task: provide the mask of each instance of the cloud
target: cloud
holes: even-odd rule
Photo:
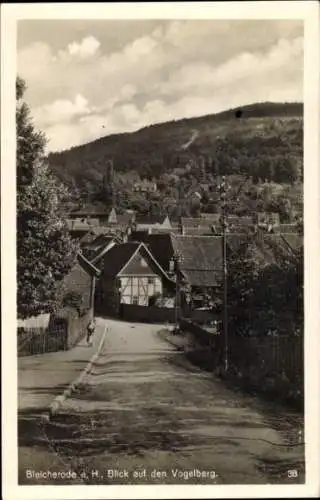
[[[49,149],[60,149],[91,140],[102,135],[135,130],[152,123],[216,112],[236,106],[261,101],[302,100],[303,68],[303,26],[301,22],[271,21],[169,21],[125,43],[115,51],[108,52],[106,40],[89,35],[74,41],[55,51],[45,42],[33,42],[18,53],[18,71],[27,81],[28,89],[26,96],[38,127],[45,131],[50,140]]]
[[[164,95],[180,94],[192,91],[192,95],[200,93],[202,96],[205,91],[211,92],[224,86],[233,87],[236,89],[238,85],[246,85],[255,80],[257,88],[261,78],[265,82],[269,82],[270,86],[274,88],[274,80],[284,79],[292,82],[292,77],[294,73],[298,84],[301,78],[301,70],[303,63],[303,39],[299,37],[290,41],[281,39],[265,53],[257,53],[243,52],[237,55],[233,58],[217,66],[213,66],[208,62],[195,62],[191,64],[187,64],[179,68],[172,72],[167,81],[158,83],[158,91]],[[286,78],[289,71],[291,75],[290,80]]]
[[[45,105],[34,110],[34,117],[35,121],[43,126],[50,125],[56,123],[60,123],[67,122],[78,116],[91,113],[91,109],[89,108],[87,99],[80,94],[77,94],[73,101],[62,99],[56,100],[50,104]]]
[[[74,42],[68,45],[67,49],[70,55],[73,56],[78,56],[84,58],[90,57],[94,55],[98,50],[100,46],[100,42],[95,38],[93,36],[89,36],[89,37],[84,38],[80,43]]]

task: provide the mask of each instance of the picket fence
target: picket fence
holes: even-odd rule
[[[67,349],[67,333],[64,325],[62,325],[50,330],[44,327],[23,329],[25,328],[18,328],[18,356],[24,356],[42,354],[49,352],[54,352]]]

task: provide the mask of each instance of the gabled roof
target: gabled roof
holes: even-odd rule
[[[82,247],[82,251],[84,255],[92,264],[96,264],[100,261],[104,254],[109,249],[112,244],[116,243],[120,243],[119,239],[115,237],[107,235],[100,235],[91,242],[87,244]]]
[[[159,273],[163,277],[169,281],[172,282],[172,281],[144,243],[134,242],[128,242],[126,243],[122,243],[114,246],[108,251],[104,257],[104,274],[107,276],[114,277],[118,275],[121,271],[128,263],[132,259],[136,253],[140,252],[145,258],[151,262],[152,266],[155,266]]]
[[[91,242],[98,236],[103,235],[115,238],[117,238],[117,236],[115,232],[117,228],[113,227],[101,226],[100,227],[90,228],[84,235],[81,239],[80,241],[81,245],[85,245]]]
[[[84,235],[80,240],[80,244],[81,246],[86,245],[95,239],[95,234],[93,230],[89,230],[91,231],[87,231]]]
[[[128,242],[113,246],[107,253],[104,257],[104,275],[116,277],[118,274],[128,262],[140,246],[140,243],[136,242]]]
[[[82,268],[84,270],[90,275],[93,277],[99,277],[101,273],[100,272],[80,251],[77,256],[77,260]]]
[[[85,290],[88,292],[88,281],[87,276],[94,278],[98,278],[100,275],[100,271],[94,266],[79,252],[76,257],[73,261],[72,265],[69,271],[60,281],[58,285],[61,294],[64,294],[66,290],[66,292],[77,291],[81,293]]]
[[[189,236],[171,235],[174,251],[181,255],[181,259],[179,263],[179,268],[188,281],[193,286],[200,286],[210,287],[219,285],[221,274],[223,267],[222,242],[222,238],[218,236]]]
[[[130,213],[126,213],[122,214],[117,214],[117,223],[120,225],[130,225],[135,219],[135,215]]]
[[[71,230],[70,233],[71,238],[78,240],[78,242],[85,238],[88,235],[89,231],[88,229],[83,229],[85,230],[79,230],[75,231]]]
[[[169,271],[169,262],[172,258],[174,252],[171,238],[169,233],[160,233],[156,234],[148,234],[139,241],[143,241],[150,250],[153,256],[161,266],[164,270]]]
[[[107,244],[115,238],[109,234],[101,234],[97,236],[96,236],[92,241],[84,246],[87,248],[89,248],[95,250],[106,244]]]

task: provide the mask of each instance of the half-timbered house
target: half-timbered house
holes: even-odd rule
[[[174,291],[175,283],[158,262],[144,243],[134,242],[130,242],[115,245],[105,254],[103,262],[102,274],[97,287],[96,303],[98,309],[105,313],[114,314],[119,314],[121,304],[133,304],[143,306],[147,306],[152,304],[156,297],[170,295]]]

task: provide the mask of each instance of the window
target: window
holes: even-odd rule
[[[148,265],[146,261],[142,258],[140,260],[140,265],[143,267],[147,267]]]
[[[151,277],[148,278],[148,283],[149,285],[153,285],[155,282],[155,278]]]
[[[132,304],[137,305],[138,305],[139,301],[137,296],[133,296],[132,299]]]

